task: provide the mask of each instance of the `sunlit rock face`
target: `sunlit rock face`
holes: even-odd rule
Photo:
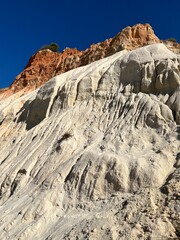
[[[95,61],[111,55],[124,49],[130,50],[146,45],[154,43],[159,43],[160,41],[149,24],[138,24],[131,26],[125,28],[115,36],[111,38],[99,43],[93,44],[85,50],[80,51],[74,48],[68,48],[68,47],[59,53],[48,50],[40,50],[35,53],[29,60],[23,71],[18,75],[11,85],[10,89],[6,90],[4,94],[0,93],[0,99],[4,98],[9,95],[19,91],[24,90],[26,93],[35,89],[42,85],[50,79],[55,76],[80,66],[84,66]]]
[[[115,36],[111,38],[99,43],[93,44],[85,50],[80,51],[75,48],[68,48],[68,47],[59,53],[48,50],[38,50],[35,54],[31,56],[26,66],[22,72],[18,75],[12,83],[9,88],[2,90],[0,88],[0,99],[6,98],[14,93],[21,91],[21,94],[27,93],[32,91],[41,86],[48,81],[53,77],[63,73],[81,66],[84,66],[97,60],[105,58],[125,49],[130,51],[137,48],[144,46],[162,42],[172,51],[177,54],[180,53],[180,44],[176,42],[176,40],[171,39],[164,41],[160,40],[155,34],[152,28],[149,24],[137,24],[135,25],[126,27]]]
[[[180,71],[178,55],[170,51],[162,44],[154,44],[133,50],[123,50],[105,58],[56,76],[41,87],[25,95],[17,93],[0,101],[0,227],[1,239],[36,239],[40,240],[69,239],[137,239],[176,238],[180,237],[179,214],[179,198],[180,186],[179,182],[180,164],[180,108],[179,101]]]

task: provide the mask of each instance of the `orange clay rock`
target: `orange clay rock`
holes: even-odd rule
[[[60,53],[53,52],[50,50],[43,50],[39,51],[32,56],[29,61],[27,65],[24,69],[16,78],[10,87],[10,92],[14,93],[19,91],[23,89],[28,92],[35,89],[43,84],[53,77],[67,71],[78,67],[83,66],[95,61],[111,55],[115,53],[124,49],[130,50],[146,45],[155,43],[159,43],[160,41],[149,24],[137,24],[137,25],[130,27],[129,26],[124,29],[113,38],[108,39],[103,42],[95,44],[92,44],[89,48],[84,51],[78,51],[77,49],[73,49],[67,48]],[[6,97],[6,94],[2,95]]]

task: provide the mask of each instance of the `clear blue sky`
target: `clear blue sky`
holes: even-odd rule
[[[57,41],[62,51],[65,47],[75,47],[81,50],[86,49],[90,44],[100,42],[115,35],[128,25],[133,25],[139,23],[150,23],[159,39],[166,39],[172,37],[176,38],[180,43],[180,29],[179,25],[180,19],[180,0],[153,0],[149,1],[127,0],[98,0],[84,1],[66,0],[62,1],[58,0],[53,0],[49,1],[43,0],[33,0],[29,1],[19,0],[7,0],[0,3],[0,44],[1,48],[0,55],[0,88],[8,86],[12,83],[15,78],[23,69],[27,63],[31,55],[35,53],[42,45]]]

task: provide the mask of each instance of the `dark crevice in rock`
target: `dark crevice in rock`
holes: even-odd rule
[[[174,176],[174,171],[170,174],[169,175],[166,180],[164,184],[160,189],[161,192],[165,194],[169,194],[169,190],[168,185],[170,181]]]
[[[180,140],[180,125],[178,125],[176,130],[177,134],[177,139]]]
[[[180,167],[180,152],[178,152],[176,156],[176,161],[174,165],[172,166],[175,168],[176,168]]]
[[[69,139],[69,138],[73,136],[71,134],[67,132],[68,133],[63,134],[61,138],[57,141],[54,147],[55,147],[56,152],[59,152],[61,149],[61,143],[65,140]]]
[[[26,175],[27,172],[26,169],[20,169],[18,172],[18,174],[22,174]]]
[[[25,169],[20,169],[17,174],[13,182],[12,183],[10,191],[10,197],[13,195],[17,188],[20,183],[21,180],[24,174],[25,176],[27,172]]]
[[[10,197],[13,195],[18,185],[18,182],[16,181],[15,180],[12,184],[10,193]]]
[[[2,125],[5,119],[5,118],[0,121],[0,127]]]

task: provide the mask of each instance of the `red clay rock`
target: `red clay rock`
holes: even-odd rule
[[[16,92],[26,87],[28,87],[26,88],[32,87],[36,88],[40,86],[51,78],[56,75],[56,70],[61,62],[65,62],[64,61],[69,55],[73,55],[79,52],[75,49],[67,49],[60,53],[53,52],[50,50],[45,49],[47,50],[43,50],[39,51],[32,56],[24,70],[17,76],[15,80],[10,87],[10,89],[14,92]]]
[[[154,43],[159,43],[160,41],[149,24],[138,24],[131,27],[127,27],[124,29],[113,38],[108,39],[101,43],[93,44],[89,48],[84,51],[79,51],[75,49],[66,48],[62,53],[56,53],[49,50],[43,50],[39,51],[32,56],[29,61],[27,65],[24,69],[16,78],[9,88],[13,93],[20,91],[23,88],[25,92],[28,91],[33,90],[40,86],[46,82],[51,78],[55,76],[77,67],[86,65],[97,60],[104,58],[124,49],[130,50],[146,45]]]

